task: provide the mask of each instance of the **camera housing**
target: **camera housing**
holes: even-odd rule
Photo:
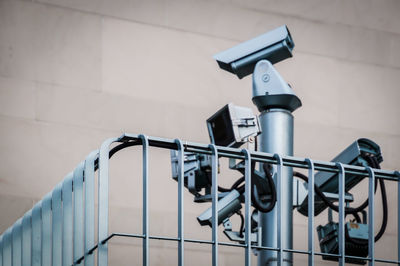
[[[240,79],[252,73],[257,62],[264,59],[274,64],[290,57],[292,57],[292,51],[294,47],[294,42],[286,25],[283,25],[273,30],[219,53],[213,56],[218,63],[219,67],[238,76],[239,80]]]
[[[237,148],[248,141],[249,137],[256,136],[261,133],[260,124],[258,117],[254,115],[251,108],[236,106],[231,103],[229,103],[219,110],[207,120],[207,126],[211,142],[216,145],[222,146],[233,147]]]
[[[217,213],[218,211],[217,224],[219,225],[225,220],[230,217],[242,208],[241,203],[241,195],[238,191],[234,189],[218,201],[218,208]],[[197,218],[198,222],[203,226],[206,225],[212,227],[212,207],[210,207],[200,215]]]
[[[204,188],[208,190],[212,189],[207,179],[207,172],[211,172],[211,159],[209,155],[200,154],[188,152],[184,152],[184,185],[189,191],[191,193],[196,196],[196,197],[200,195],[200,191]],[[175,181],[178,181],[179,169],[178,151],[172,149],[170,152],[171,157],[171,161],[172,177]]]
[[[362,138],[355,141],[332,160],[332,162],[340,162],[346,164],[366,167],[370,166],[364,157],[366,155],[371,156],[375,156],[379,163],[383,161],[379,145],[371,140],[364,138]],[[323,192],[338,193],[338,173],[324,172],[321,171],[315,174],[315,183]],[[363,176],[355,175],[350,173],[346,173],[345,178],[345,191],[348,191],[365,178]],[[315,196],[315,216],[319,214],[328,207],[318,196]],[[308,216],[308,196],[306,196],[297,210],[304,215]]]

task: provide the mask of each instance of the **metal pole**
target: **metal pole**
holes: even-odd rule
[[[260,119],[262,130],[260,147],[262,152],[277,153],[281,155],[293,155],[293,117],[290,111],[276,108],[264,111],[260,114]],[[293,173],[291,168],[282,168],[281,176],[282,192],[283,197],[277,196],[283,200],[278,206],[281,206],[282,218],[281,237],[282,249],[292,249],[293,243],[292,202]],[[278,228],[277,221],[279,211],[276,206],[270,213],[261,213],[262,246],[278,248],[277,237]],[[258,262],[258,266],[273,265],[278,265],[278,255],[276,251],[262,250],[259,257]],[[283,265],[292,265],[292,254],[287,252],[282,254]],[[277,184],[276,175],[274,175],[275,184]],[[274,172],[276,172],[276,166],[274,166]]]

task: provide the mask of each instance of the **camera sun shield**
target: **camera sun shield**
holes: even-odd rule
[[[257,62],[264,59],[269,61],[273,64],[279,62],[292,56],[292,51],[294,47],[294,42],[286,25],[283,25],[271,31],[226,50],[215,55],[214,58],[218,63],[219,67],[238,76],[240,79],[252,73]]]

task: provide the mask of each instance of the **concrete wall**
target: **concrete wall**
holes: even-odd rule
[[[50,190],[92,150],[98,148],[104,139],[129,132],[208,143],[205,120],[227,102],[251,107],[251,77],[241,80],[217,67],[211,55],[283,24],[288,25],[296,44],[293,58],[280,63],[276,67],[302,100],[304,106],[295,112],[295,156],[329,160],[359,137],[371,138],[381,146],[384,158],[383,168],[400,169],[400,129],[399,85],[400,79],[400,2],[396,0],[362,0],[253,1],[135,0],[38,0],[34,1],[0,0],[0,231],[4,230]],[[110,209],[111,231],[138,233],[141,229],[140,150],[123,151],[113,160],[110,194],[111,204]],[[151,153],[150,225],[152,234],[176,236],[176,183],[170,179],[169,153],[157,150]],[[110,265],[140,265],[140,240],[114,239],[110,245]],[[395,259],[397,213],[395,207],[397,194],[394,184],[388,186],[390,210],[387,233],[377,245],[377,256]],[[191,195],[185,193],[185,221],[187,237],[211,238],[211,230],[198,226],[195,217],[208,206],[193,204]],[[176,265],[176,244],[151,241],[151,265]],[[186,261],[190,265],[211,265],[211,248],[187,243]],[[307,218],[294,211],[295,248],[304,248]],[[221,265],[243,265],[243,252],[238,249],[221,248]],[[366,197],[366,184],[361,184],[354,192],[358,203]],[[237,177],[225,172],[220,179],[227,184]],[[316,218],[316,225],[326,223],[326,212]],[[378,228],[382,214],[378,201],[376,215]],[[296,265],[305,265],[305,256],[296,256]]]

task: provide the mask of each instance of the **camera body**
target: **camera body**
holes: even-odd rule
[[[346,164],[367,167],[371,165],[366,161],[365,156],[375,156],[379,163],[383,161],[379,145],[371,140],[364,138],[360,138],[354,142],[333,159],[332,162],[340,162]],[[338,174],[330,172],[322,172],[322,171],[315,174],[315,183],[323,192],[338,193]],[[362,176],[346,173],[345,178],[345,190],[348,191],[364,179]],[[315,217],[328,207],[318,196],[315,196]],[[308,197],[306,196],[297,210],[304,215],[308,216]]]
[[[238,76],[240,79],[252,73],[257,62],[261,60],[267,60],[273,64],[279,62],[292,56],[292,51],[294,47],[294,42],[286,25],[283,25],[273,30],[219,53],[214,56],[214,59],[218,62],[219,67]]]

